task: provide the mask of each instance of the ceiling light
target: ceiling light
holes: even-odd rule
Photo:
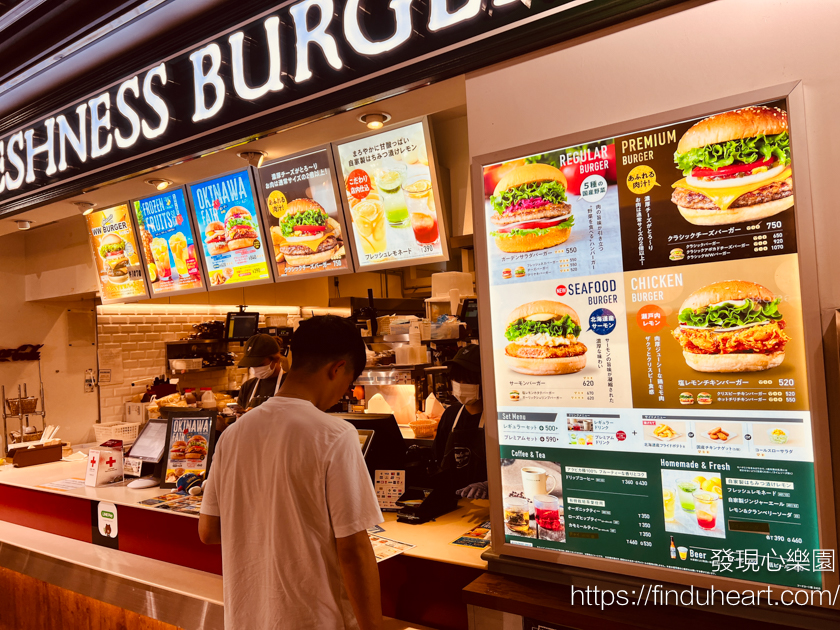
[[[26,220],[16,220],[15,223],[17,224],[17,228],[20,230],[28,230],[31,228],[31,224],[35,222],[34,221]]]
[[[267,152],[255,150],[251,150],[249,151],[244,151],[237,154],[237,156],[249,163],[249,165],[256,167],[262,166],[264,160],[267,156]]]
[[[162,179],[149,179],[144,182],[154,187],[158,190],[164,190],[174,183],[168,180]]]
[[[369,113],[363,114],[358,117],[358,120],[366,125],[370,129],[377,130],[375,129],[380,129],[392,118],[389,114],[382,112],[376,112],[374,113]]]
[[[90,202],[84,201],[76,201],[71,203],[76,206],[79,211],[85,216],[90,214],[95,206],[95,204]]]

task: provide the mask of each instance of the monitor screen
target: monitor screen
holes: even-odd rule
[[[259,313],[248,313],[227,313],[225,338],[229,340],[236,340],[243,341],[258,333]]]
[[[150,419],[132,446],[128,456],[150,462],[159,462],[163,454],[166,445],[167,429],[167,422],[165,418],[163,419]]]
[[[350,422],[358,431],[370,431],[375,433],[375,439],[371,439],[365,458],[367,466],[372,478],[377,470],[404,470],[406,466],[406,458],[407,446],[394,416],[390,414],[369,414],[339,413],[341,414],[330,414]]]

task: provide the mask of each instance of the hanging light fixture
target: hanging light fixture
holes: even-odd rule
[[[267,154],[266,152],[257,150],[250,150],[248,151],[244,151],[237,154],[240,158],[246,161],[250,165],[258,168],[262,165]]]

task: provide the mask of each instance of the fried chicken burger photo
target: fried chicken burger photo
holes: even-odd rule
[[[671,333],[683,348],[683,355],[689,367],[699,372],[737,372],[762,371],[779,366],[785,358],[785,347],[790,339],[784,332],[785,320],[777,308],[781,300],[765,287],[749,281],[732,280],[712,284],[695,291],[683,302],[679,315],[680,326]]]
[[[686,220],[694,225],[718,225],[753,221],[775,215],[793,206],[791,155],[787,113],[777,108],[761,106],[754,106],[726,112],[704,119],[693,126],[682,136],[675,154],[675,162],[686,177],[673,185],[672,201]]]
[[[566,194],[567,180],[560,170],[548,164],[533,163],[517,167],[503,176],[498,183],[490,200],[494,212],[491,218],[497,229],[491,233],[499,250],[507,253],[526,252],[544,249],[563,243],[569,238],[574,219]]]
[[[578,340],[581,330],[579,316],[570,306],[557,301],[541,300],[522,305],[509,314],[505,338],[510,342],[505,349],[505,361],[512,370],[519,373],[534,375],[553,375],[574,373],[584,369],[586,362],[586,346]]]

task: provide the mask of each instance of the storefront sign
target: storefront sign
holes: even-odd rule
[[[134,201],[133,206],[137,221],[139,239],[151,289],[154,295],[177,293],[182,294],[204,289],[198,252],[183,187],[160,194]]]
[[[258,169],[260,194],[263,201],[263,220],[270,233],[278,281],[320,275],[335,275],[352,271],[348,246],[348,237],[335,178],[335,171],[329,146],[277,160]]]
[[[0,137],[0,204],[23,199],[30,193],[61,184],[161,150],[235,122],[262,116],[306,102],[316,96],[388,73],[392,76],[377,91],[402,86],[414,64],[431,65],[431,58],[467,48],[474,50],[483,39],[494,37],[509,42],[501,50],[512,56],[516,49],[531,46],[535,40],[510,35],[513,27],[539,30],[538,22],[552,18],[557,28],[540,31],[540,37],[559,41],[569,36],[564,24],[579,29],[616,18],[627,10],[639,11],[638,2],[615,0],[583,0],[555,2],[523,2],[519,0],[471,0],[454,9],[444,0],[396,0],[387,6],[367,0],[304,0],[280,5],[219,35],[135,72],[117,82]],[[648,4],[673,4],[662,0]]]
[[[354,237],[354,253],[358,269],[371,270],[413,264],[420,264],[449,260],[433,152],[427,120],[417,121],[335,145],[336,159],[340,163],[347,220]]]
[[[102,304],[133,301],[149,297],[143,268],[128,205],[125,204],[94,212],[86,216],[87,224],[99,281]]]
[[[790,147],[787,105],[783,99],[611,138],[596,138],[579,146],[558,147],[484,166],[484,210],[492,327],[502,486],[506,543],[792,587],[819,588],[822,584],[812,431],[792,176],[796,163]]]
[[[271,275],[268,262],[271,251],[264,238],[255,201],[251,169],[245,169],[216,178],[189,185],[189,191],[199,233],[203,237],[202,255],[211,290],[235,284],[252,284],[271,281]]]

